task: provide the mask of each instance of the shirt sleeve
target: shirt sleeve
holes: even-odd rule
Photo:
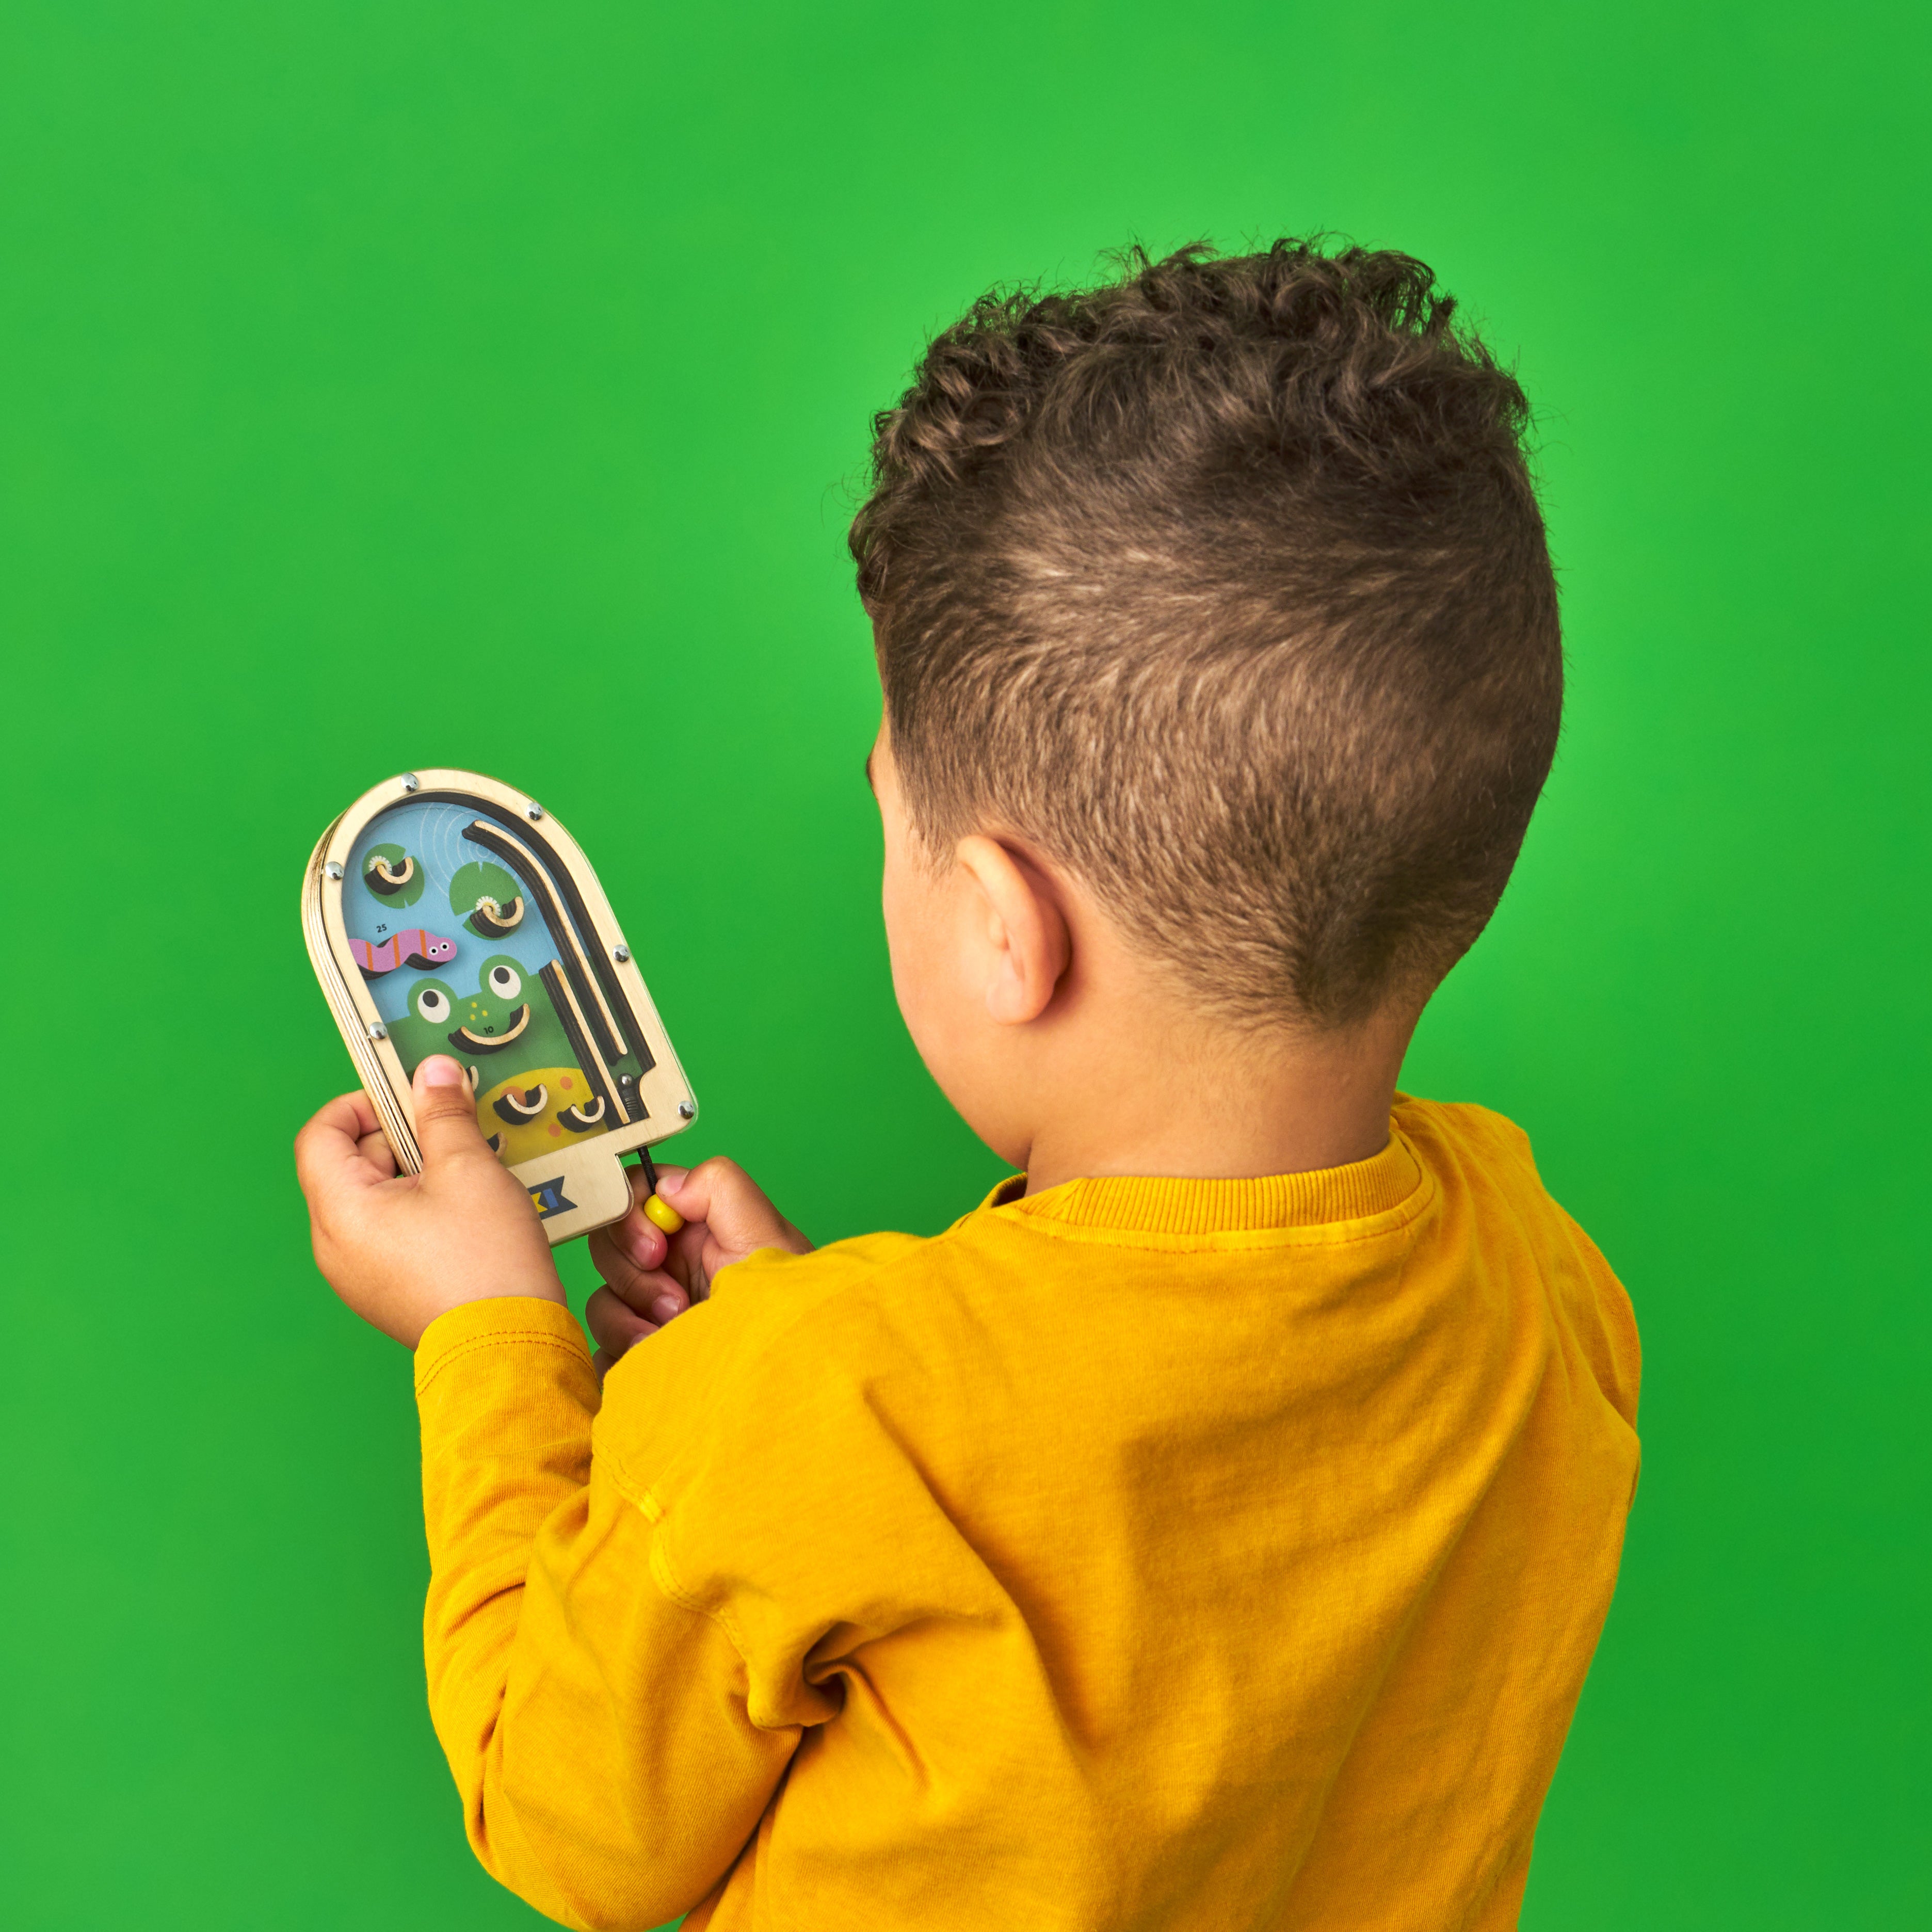
[[[652,1928],[690,1910],[721,1882],[758,1823],[802,1735],[802,1724],[752,1721],[745,1660],[720,1622],[674,1599],[652,1559],[656,1526],[592,1456],[598,1388],[580,1329],[566,1308],[540,1299],[506,1298],[465,1304],[433,1323],[417,1351],[425,1517],[432,1574],[425,1614],[425,1649],[431,1717],[464,1802],[470,1844],[491,1874],[542,1912],[574,1928]]]

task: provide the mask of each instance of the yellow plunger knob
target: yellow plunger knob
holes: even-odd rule
[[[675,1234],[686,1226],[683,1218],[654,1191],[643,1203],[643,1211],[647,1218],[668,1235]]]

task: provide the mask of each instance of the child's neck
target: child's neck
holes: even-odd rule
[[[1036,1109],[1026,1165],[1029,1193],[1077,1178],[1111,1175],[1240,1178],[1319,1170],[1369,1159],[1387,1145],[1390,1108],[1413,1017],[1382,1016],[1343,1034],[1241,1034],[1169,1014],[1144,1031],[1110,1028],[1085,1039],[1063,1037],[1049,1094]],[[1124,1055],[1115,1043],[1136,1036],[1146,1046]]]

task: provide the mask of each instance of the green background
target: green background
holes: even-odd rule
[[[1923,1071],[1927,322],[1922,9],[1772,5],[1104,6],[1067,0],[823,7],[11,0],[0,31],[0,586],[10,894],[0,1769],[0,1915],[11,1928],[482,1928],[536,1922],[472,1866],[423,1708],[416,1626],[423,1574],[407,1360],[340,1309],[312,1270],[286,1148],[299,1120],[350,1076],[298,938],[298,880],[320,829],[367,784],[419,763],[497,772],[549,802],[596,860],[706,1106],[700,1145],[738,1155],[815,1236],[947,1220],[995,1172],[923,1076],[893,1012],[875,909],[876,825],[860,772],[876,700],[842,542],[871,411],[894,396],[924,338],[992,280],[1087,274],[1101,249],[1328,228],[1423,255],[1485,323],[1536,398],[1574,674],[1562,756],[1504,910],[1425,1021],[1408,1084],[1502,1108],[1528,1126],[1550,1183],[1624,1273],[1645,1326],[1646,1468],[1619,1597],[1544,1821],[1524,1922],[1556,1928],[1875,1928],[1927,1922],[1927,1315],[1915,1244]]]

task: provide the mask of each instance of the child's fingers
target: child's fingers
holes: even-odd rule
[[[429,1055],[416,1069],[412,1084],[417,1139],[422,1151],[426,1174],[446,1163],[479,1159],[494,1163],[477,1122],[474,1101],[460,1064],[448,1054]]]
[[[812,1243],[778,1211],[766,1196],[734,1161],[715,1156],[681,1174],[674,1169],[660,1170],[659,1195],[689,1223],[705,1223],[718,1248],[727,1255],[745,1256],[762,1246],[775,1246],[800,1253],[811,1252]]]
[[[644,1220],[634,1204],[622,1219],[592,1232],[589,1244],[592,1258],[599,1275],[608,1282],[628,1274],[650,1272],[664,1265],[669,1245],[663,1232]]]
[[[366,1094],[359,1090],[332,1100],[305,1124],[296,1137],[294,1150],[298,1181],[313,1208],[348,1189],[373,1184],[383,1177],[363,1156],[361,1142],[373,1132],[380,1134],[374,1110]]]
[[[633,1173],[634,1205],[623,1219],[592,1232],[589,1244],[593,1264],[609,1289],[639,1316],[662,1323],[688,1306],[690,1298],[681,1281],[668,1270],[673,1262],[672,1244],[656,1226],[644,1220],[635,1202],[644,1185],[640,1174]]]
[[[640,1316],[606,1287],[594,1292],[585,1306],[585,1320],[602,1354],[616,1360],[637,1342],[656,1332],[661,1324]]]
[[[380,1120],[374,1105],[367,1091],[360,1087],[340,1096],[322,1109],[319,1118],[331,1116],[338,1108],[345,1108],[355,1120],[357,1138],[380,1130]]]
[[[362,1136],[357,1144],[358,1152],[382,1178],[392,1178],[397,1171],[394,1155],[386,1135],[379,1130]]]
[[[639,1316],[661,1325],[689,1306],[691,1298],[682,1282],[665,1270],[644,1270],[632,1267],[617,1257],[613,1266],[603,1272],[606,1288]]]

